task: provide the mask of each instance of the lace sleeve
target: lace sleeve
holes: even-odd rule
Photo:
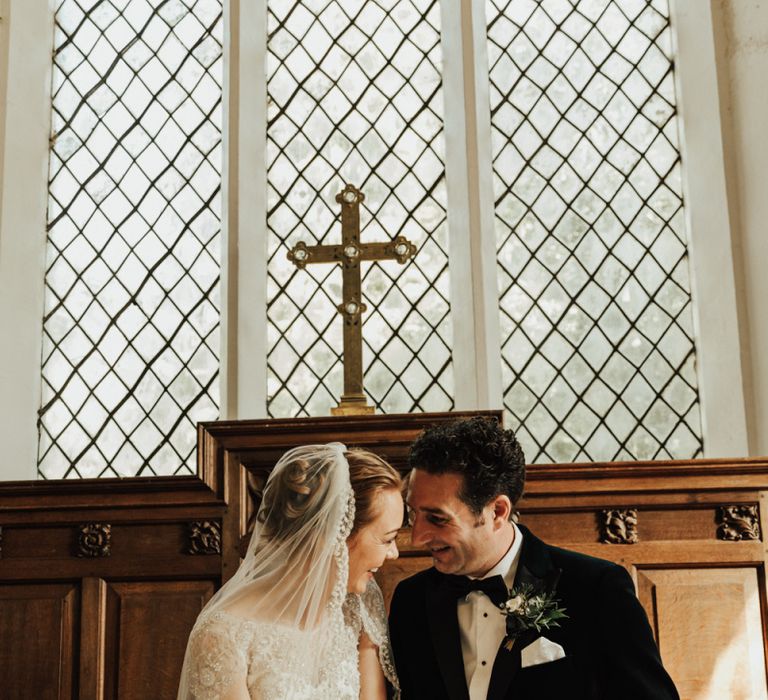
[[[371,581],[368,585],[365,592],[360,596],[360,610],[361,626],[370,639],[378,648],[379,660],[384,674],[394,690],[394,698],[400,698],[400,687],[395,668],[389,637],[386,609],[382,593],[376,581]]]
[[[186,654],[179,695],[179,700],[233,700],[239,697],[248,697],[246,684],[247,666],[245,651],[238,626],[228,617],[221,617],[215,613],[197,623],[190,636]],[[238,693],[237,687],[242,687],[244,694]]]

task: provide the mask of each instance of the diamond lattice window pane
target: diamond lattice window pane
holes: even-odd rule
[[[148,2],[57,0],[55,19],[47,258],[43,328],[42,397],[40,413],[39,474],[44,478],[147,475],[195,472],[196,422],[218,417],[218,361],[222,58],[222,0]]]
[[[269,114],[268,135],[269,260],[268,265],[268,383],[270,416],[326,415],[342,394],[342,324],[335,307],[341,300],[341,273],[337,265],[311,266],[299,271],[286,258],[287,251],[300,240],[310,245],[339,243],[341,232],[335,195],[349,182],[365,192],[361,213],[361,242],[387,241],[402,233],[417,245],[416,257],[403,268],[395,262],[364,263],[362,289],[366,305],[364,341],[365,391],[383,413],[449,409],[453,406],[450,309],[448,297],[447,242],[439,4],[429,0],[375,1],[269,2],[268,77]]]
[[[529,461],[693,458],[703,453],[682,194],[668,6],[666,2],[556,0],[540,3],[523,0],[488,0],[486,4],[491,97],[492,135],[505,407],[509,423],[517,428]]]

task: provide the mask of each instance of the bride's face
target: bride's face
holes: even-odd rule
[[[348,592],[363,593],[375,572],[388,559],[395,559],[399,555],[395,542],[396,535],[403,521],[404,504],[400,491],[389,489],[379,492],[376,496],[376,505],[377,515],[369,524],[363,527],[351,536],[348,541],[349,557],[349,569]]]

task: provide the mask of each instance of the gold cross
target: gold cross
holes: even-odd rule
[[[337,309],[344,319],[343,343],[344,391],[338,406],[332,409],[333,415],[348,415],[374,413],[374,407],[368,405],[363,390],[362,336],[362,314],[367,308],[362,300],[360,262],[395,259],[402,265],[416,253],[416,246],[402,236],[397,236],[393,241],[360,244],[360,204],[364,199],[364,194],[351,184],[347,184],[343,190],[336,195],[336,202],[341,203],[342,241],[340,245],[322,245],[308,246],[303,242],[298,242],[286,255],[300,270],[313,263],[338,263],[342,264],[343,298]]]

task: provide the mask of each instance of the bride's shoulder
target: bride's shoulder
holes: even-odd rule
[[[238,646],[238,643],[244,632],[246,621],[236,616],[220,611],[209,613],[203,613],[196,622],[190,635],[189,643],[198,651],[202,651],[210,649],[220,649],[231,646]]]
[[[221,610],[205,613],[199,617],[190,636],[190,644],[201,650],[210,649],[214,650],[233,649],[247,657],[257,655],[266,647],[282,643],[294,644],[298,632],[275,623],[255,620],[245,617],[232,610]]]
[[[244,679],[247,672],[247,659],[248,636],[242,621],[235,617],[221,612],[204,613],[197,619],[189,638],[185,666],[187,681],[192,697],[204,699],[218,697],[227,688],[240,679]]]
[[[212,612],[204,613],[197,619],[189,638],[189,644],[194,652],[206,654],[211,653],[219,656],[222,652],[244,654],[251,645],[254,638],[258,636],[258,623],[229,612],[219,610]]]

